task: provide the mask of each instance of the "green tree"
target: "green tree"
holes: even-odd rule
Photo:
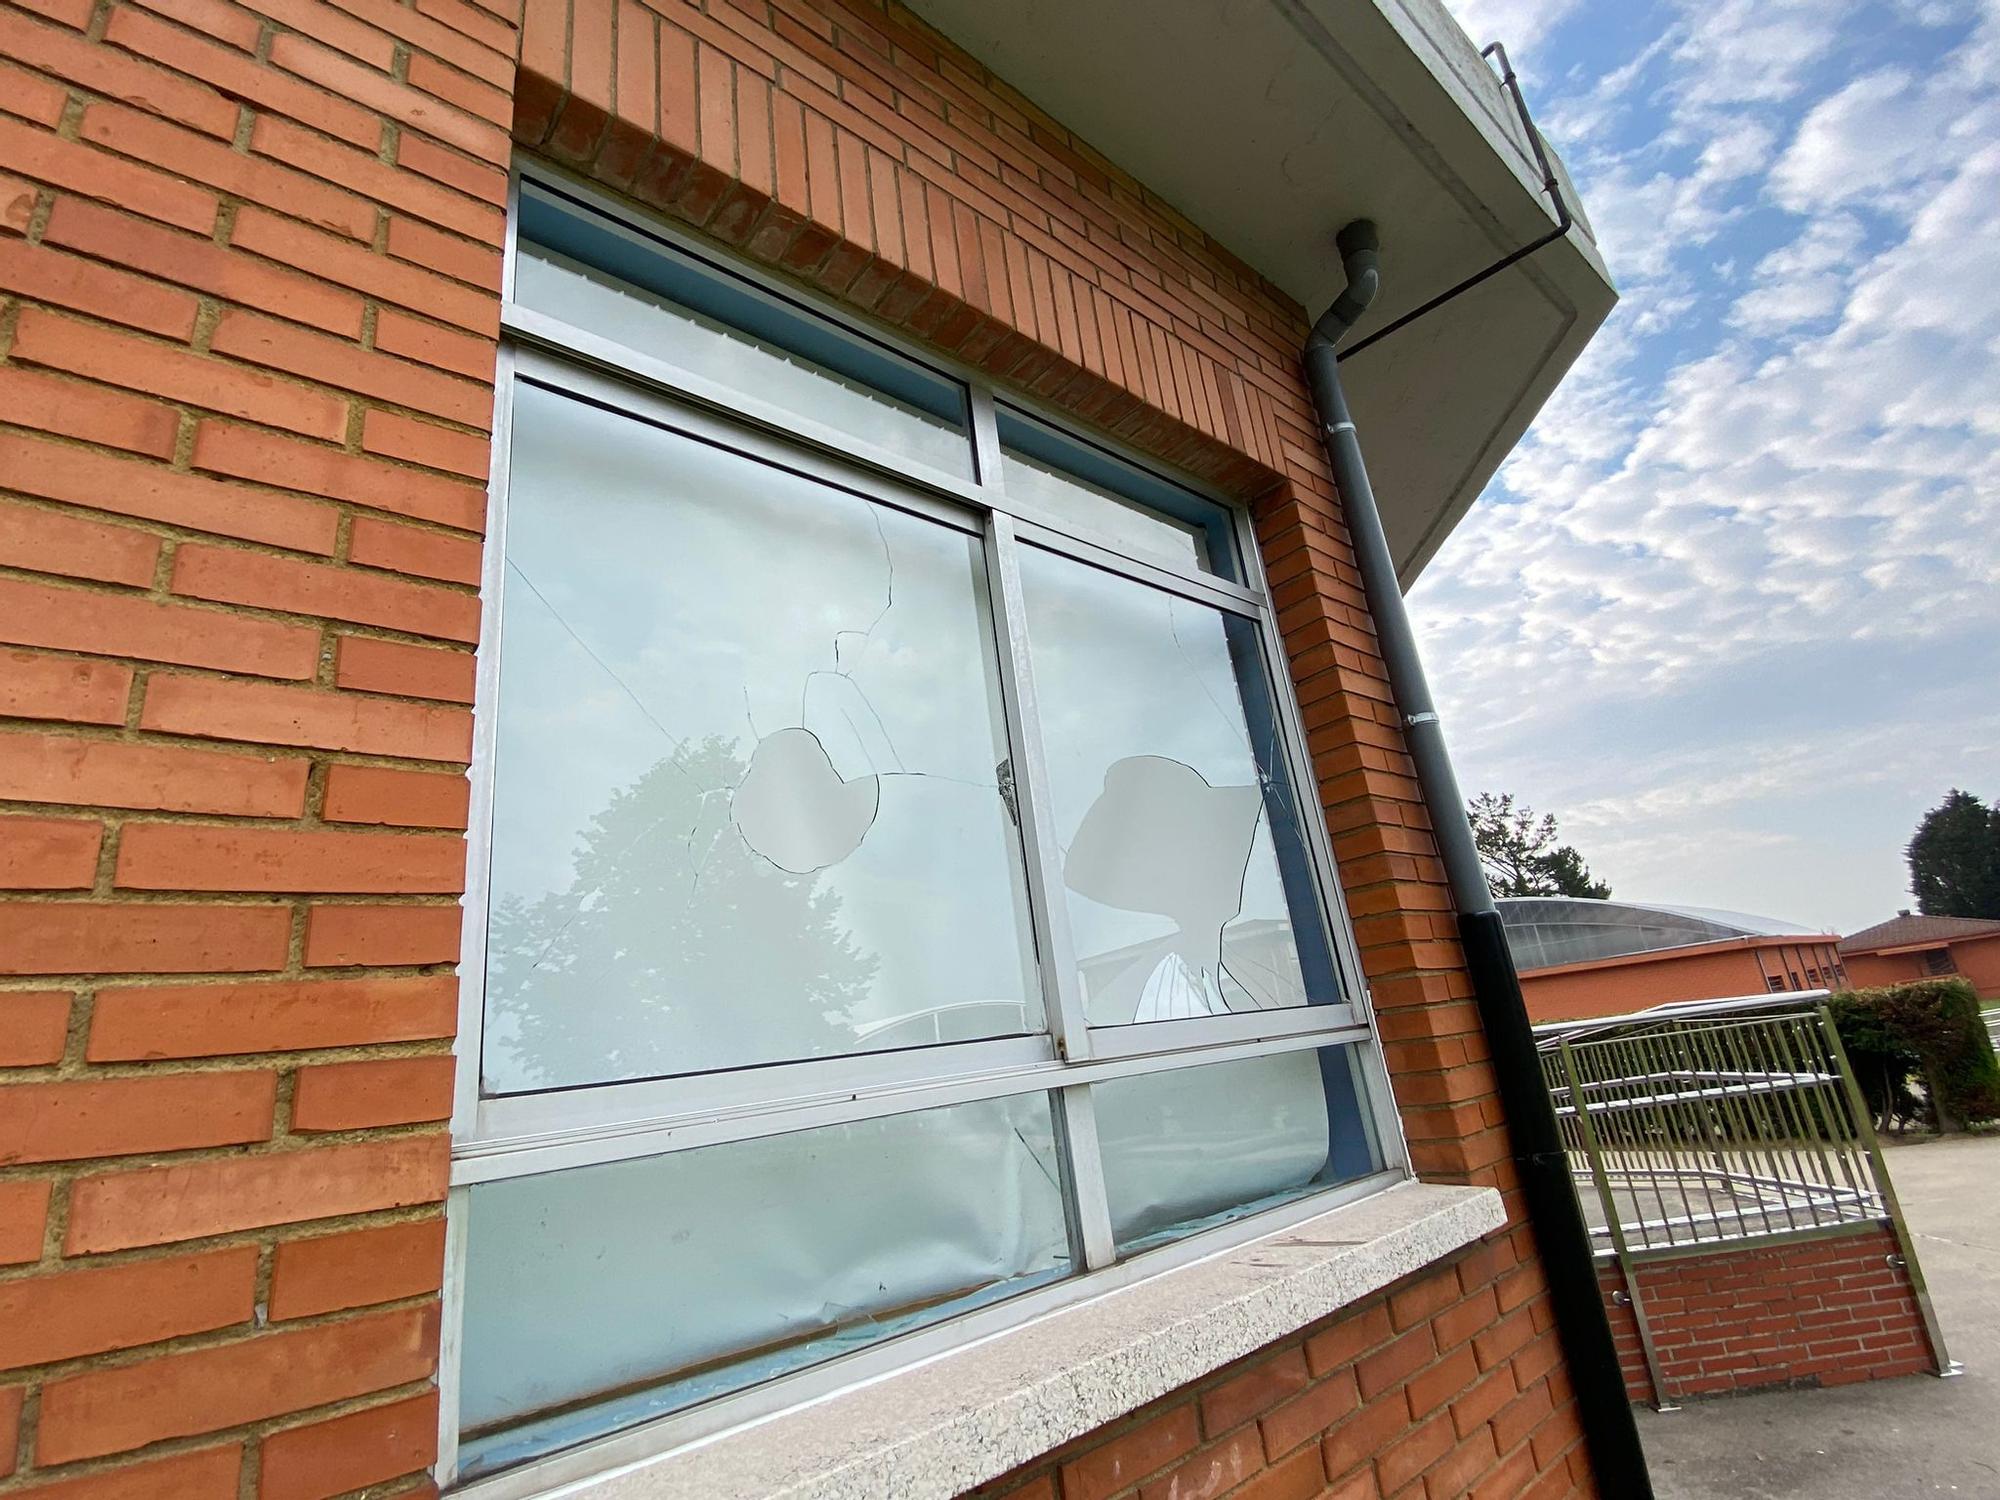
[[[1953,788],[1940,805],[1927,812],[1906,849],[1913,893],[1922,914],[1972,918],[2000,918],[2000,807],[1990,807],[1978,796]]]
[[[1573,846],[1560,843],[1557,819],[1551,814],[1537,816],[1533,810],[1517,802],[1512,794],[1481,793],[1468,803],[1467,812],[1493,894],[1500,897],[1550,895],[1605,899],[1612,894],[1608,883],[1593,878],[1582,855]]]

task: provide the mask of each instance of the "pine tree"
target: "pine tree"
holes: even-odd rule
[[[1954,787],[1940,805],[1927,812],[1906,849],[1913,891],[1920,911],[1927,915],[2000,919],[2000,807],[1989,807],[1981,798]]]
[[[1593,878],[1581,854],[1573,846],[1559,843],[1559,828],[1553,814],[1539,816],[1509,794],[1482,793],[1468,803],[1467,811],[1492,892],[1496,897],[1550,895],[1605,899],[1611,895],[1609,884]]]

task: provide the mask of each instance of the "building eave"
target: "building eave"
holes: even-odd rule
[[[1385,292],[1353,332],[1357,341],[1507,253],[1547,233],[1556,221],[1526,134],[1498,76],[1437,0],[1016,0],[912,0],[916,11],[1313,315],[1335,296],[1342,280],[1333,236],[1351,218],[1374,218],[1384,242]],[[1617,295],[1581,213],[1570,235],[1346,362],[1342,376],[1367,448],[1391,548],[1406,587],[1449,535],[1608,314]]]

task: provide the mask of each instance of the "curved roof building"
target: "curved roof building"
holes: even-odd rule
[[[1723,909],[1538,895],[1497,900],[1532,1019],[1539,1021],[1617,1015],[1675,1001],[1842,987],[1846,981],[1835,934],[1814,931],[1811,925]]]

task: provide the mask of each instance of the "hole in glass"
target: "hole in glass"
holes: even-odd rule
[[[758,741],[744,778],[729,799],[733,824],[751,849],[781,869],[807,875],[841,862],[861,846],[879,806],[879,781],[873,774],[846,780],[835,768],[820,740],[808,729],[778,730]]]
[[[1074,949],[1090,1023],[1110,1025],[1339,1002],[1342,996],[1254,623],[1033,546],[1022,548],[1021,570],[1044,743]]]
[[[1198,771],[1177,761],[1148,755],[1123,757],[1106,770],[1102,792],[1085,813],[1064,862],[1064,878],[1068,889],[1117,910],[1160,916],[1173,923],[1173,931],[1147,947],[1160,950],[1135,956],[1133,969],[1146,971],[1132,1020],[1142,1022],[1225,1012],[1231,1007],[1223,992],[1223,929],[1241,911],[1244,878],[1258,826],[1263,796],[1256,785],[1212,787]]]

